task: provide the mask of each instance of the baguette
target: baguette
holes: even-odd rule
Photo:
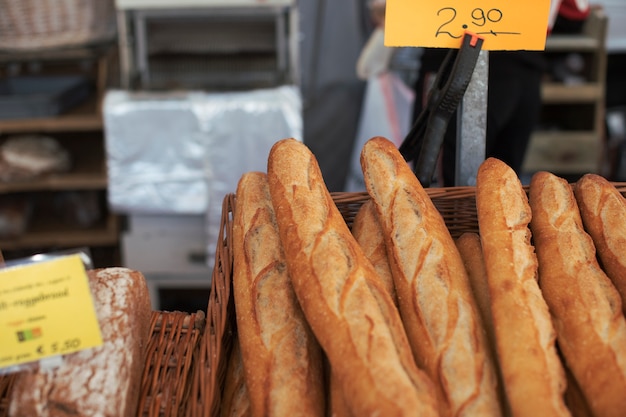
[[[241,176],[236,193],[236,205],[233,221],[233,291],[239,340],[246,382],[253,416],[323,416],[325,408],[324,397],[323,364],[320,348],[306,321],[293,291],[277,229],[276,220],[269,193],[266,174],[258,172],[248,172]]]
[[[531,179],[529,197],[532,214],[531,226],[539,263],[539,283],[553,318],[560,350],[586,398],[593,413],[599,416],[626,416],[626,320],[622,313],[621,300],[617,291],[598,263],[592,239],[584,230],[572,188],[566,180],[548,172],[537,172]]]
[[[486,274],[487,274],[479,235],[476,233],[466,232],[457,238],[456,244],[466,269],[472,292],[474,296],[488,338],[489,344],[495,351],[495,338],[494,334],[488,283]]]
[[[397,306],[397,297],[386,249],[384,233],[376,216],[376,209],[373,201],[368,199],[360,208],[354,218],[352,228],[352,232],[356,240],[363,250],[366,256],[374,266],[387,291],[391,296]]]
[[[487,158],[480,166],[477,175],[476,197],[477,215],[488,281],[497,352],[508,403],[514,416],[536,416],[541,415],[570,416],[563,400],[566,383],[564,370],[556,349],[556,336],[548,308],[537,282],[537,259],[531,241],[531,234],[528,226],[532,217],[527,196],[516,173],[503,162],[494,158]]]
[[[150,336],[151,305],[147,286],[144,277],[140,272],[124,268],[106,268],[87,271],[103,342],[101,346],[65,355],[63,364],[53,369],[39,369],[19,373],[13,386],[9,408],[9,417],[89,417],[93,416],[110,417],[136,417],[145,360],[145,353]]]
[[[274,144],[268,157],[268,174],[271,196],[293,286],[306,317],[328,358],[332,372],[336,375],[350,411],[357,416],[437,416],[433,384],[415,364],[398,312],[375,270],[354,238],[326,187],[318,164],[313,154],[304,144],[293,139],[284,139]]]
[[[250,401],[246,386],[240,347],[236,339],[228,359],[221,404],[220,413],[220,417],[251,417]]]
[[[351,412],[348,406],[342,389],[340,385],[337,376],[331,373],[329,383],[329,417],[354,417]]]
[[[595,174],[586,174],[577,181],[574,187],[575,195],[585,229],[592,238],[604,270],[612,281],[621,296],[623,313],[626,313],[626,221],[626,201],[619,191],[607,179]]]
[[[471,232],[466,232],[457,238],[456,244],[467,271],[468,276],[473,294],[476,301],[487,336],[489,347],[496,369],[496,375],[498,383],[498,397],[503,415],[511,415],[507,405],[506,395],[497,358],[497,353],[491,308],[491,304],[486,270],[480,237],[477,233]]]
[[[484,330],[469,284],[467,274],[459,253],[442,217],[393,143],[383,137],[375,137],[365,144],[361,153],[361,163],[367,189],[374,202],[385,236],[393,278],[398,296],[400,311],[416,360],[436,384],[441,416],[501,415],[500,406],[497,398],[495,369]]]

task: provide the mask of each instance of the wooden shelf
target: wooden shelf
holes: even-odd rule
[[[57,132],[80,131],[93,131],[103,129],[103,121],[100,106],[100,98],[94,97],[67,113],[58,116],[46,118],[20,119],[0,120],[0,134],[35,132]]]
[[[43,218],[35,218],[29,226],[28,231],[19,236],[8,239],[0,239],[0,249],[5,250],[15,250],[42,247],[48,247],[67,248],[85,246],[116,246],[119,242],[119,220],[117,216],[113,214],[109,214],[109,216],[101,223],[93,227],[84,229],[63,224],[55,223]]]
[[[523,169],[524,172],[533,172],[544,170],[562,174],[573,174],[593,172],[598,172],[601,155],[600,138],[598,132],[592,131],[538,131],[532,135]]]
[[[26,134],[39,134],[48,135],[58,140],[59,144],[71,154],[71,168],[69,172],[43,176],[39,178],[26,181],[0,182],[0,194],[5,194],[5,198],[22,193],[28,193],[36,202],[25,232],[15,237],[0,239],[0,250],[20,252],[33,249],[45,251],[52,248],[95,247],[106,248],[119,246],[119,217],[110,212],[105,202],[101,202],[101,219],[92,226],[84,228],[77,219],[72,220],[54,210],[55,193],[68,192],[97,192],[102,198],[107,191],[107,172],[103,130],[102,103],[108,81],[108,69],[113,53],[113,42],[94,47],[74,48],[25,52],[0,52],[0,63],[45,62],[44,70],[54,74],[71,70],[91,73],[94,88],[92,96],[82,104],[61,115],[42,118],[0,120],[0,143],[13,135]],[[82,67],[85,60],[94,61],[93,71]]]
[[[599,40],[590,36],[582,35],[549,35],[546,40],[546,48],[544,49],[554,52],[591,52],[596,50],[601,46]]]
[[[72,167],[70,171],[66,173],[48,175],[35,179],[26,181],[0,182],[0,194],[23,192],[42,191],[81,190],[91,190],[106,189],[108,181],[107,177],[104,150],[101,137],[97,138],[94,134],[86,135],[80,135],[63,137],[59,142],[71,153]]]
[[[545,105],[541,115],[542,125],[556,127],[562,130],[538,131],[532,135],[525,157],[522,170],[526,174],[544,170],[566,175],[577,176],[591,172],[602,173],[602,161],[604,146],[604,110],[606,63],[606,53],[605,44],[607,19],[601,7],[592,6],[591,12],[582,29],[582,34],[553,35],[549,36],[546,43],[545,56],[554,59],[555,66],[565,54],[572,53],[579,54],[585,63],[585,71],[580,75],[586,78],[584,83],[576,84],[568,84],[546,81],[542,83],[542,103]]]
[[[594,102],[604,98],[604,93],[603,86],[598,83],[588,83],[576,85],[567,85],[559,83],[544,83],[541,91],[543,103],[575,103]]]

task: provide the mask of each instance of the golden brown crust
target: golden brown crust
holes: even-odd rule
[[[352,226],[352,232],[356,240],[363,250],[366,256],[374,266],[385,287],[397,306],[397,297],[388,258],[385,244],[384,233],[376,216],[376,209],[372,200],[367,200],[360,208],[355,216]]]
[[[343,391],[338,380],[336,376],[331,373],[329,380],[329,413],[330,417],[354,417],[351,412],[348,406],[344,397]]]
[[[497,358],[497,353],[491,308],[486,268],[481,244],[480,237],[477,233],[470,232],[466,232],[457,238],[456,244],[467,271],[474,298],[475,298],[488,339],[491,356],[494,360],[494,364],[498,381],[498,397],[504,415],[510,415],[506,401],[506,396]]]
[[[567,380],[567,387],[564,396],[564,398],[566,405],[571,412],[573,417],[593,417],[593,413],[591,411],[582,391],[579,386],[570,369],[566,365],[564,368]]]
[[[403,320],[416,359],[420,365],[436,383],[441,416],[478,415],[500,415],[500,407],[497,399],[495,371],[478,311],[470,289],[466,271],[459,253],[442,217],[393,143],[381,136],[368,141],[362,149],[361,160],[366,186],[375,204],[379,220],[385,233],[388,254]]]
[[[266,174],[258,172],[249,172],[242,175],[237,188],[233,227],[233,291],[239,340],[253,416],[322,416],[324,412],[323,365],[320,348],[309,327],[294,294],[278,232],[275,215],[270,198]]]
[[[228,359],[221,404],[220,413],[220,417],[251,417],[250,401],[245,382],[245,378],[239,342],[235,338],[232,350]]]
[[[531,226],[539,263],[539,280],[544,297],[550,308],[558,338],[559,346],[567,363],[578,383],[595,415],[608,416],[626,416],[626,323],[622,313],[620,295],[598,264],[592,239],[584,230],[572,188],[566,180],[548,172],[537,172],[531,179],[529,198],[533,216]]]
[[[65,355],[63,364],[51,370],[39,369],[22,373],[16,379],[10,403],[9,415],[13,417],[32,416],[48,417],[83,416],[126,417],[136,416],[145,359],[145,354],[150,336],[151,305],[147,285],[143,276],[140,272],[125,268],[104,268],[87,271],[103,341],[102,346]],[[98,381],[98,386],[93,388],[94,381]]]
[[[556,350],[555,341],[556,336],[546,302],[543,298],[537,282],[537,261],[528,226],[531,219],[531,212],[527,196],[515,172],[500,160],[488,157],[478,169],[476,202],[481,241],[486,268],[499,364],[512,414],[516,416],[531,416],[544,415],[565,416],[570,415],[563,402],[563,395],[566,385],[564,371]]]
[[[326,188],[316,159],[305,145],[293,139],[278,141],[271,149],[268,162],[268,179],[280,233],[295,291],[308,321],[321,344],[340,383],[350,410],[357,416],[381,415],[388,416],[414,415],[419,416],[436,416],[437,412],[432,383],[416,366],[398,313],[389,294],[385,290],[373,267],[354,238]]]
[[[578,204],[585,229],[593,239],[596,249],[604,270],[616,287],[621,296],[622,302],[622,309],[626,314],[626,220],[626,201],[618,190],[607,179],[595,174],[586,174],[578,180],[574,187],[575,196]]]
[[[495,347],[493,332],[493,322],[490,303],[489,290],[486,274],[486,269],[480,240],[480,236],[476,233],[466,232],[457,238],[456,243],[458,249],[466,269],[474,298],[476,299],[476,303],[491,346]]]

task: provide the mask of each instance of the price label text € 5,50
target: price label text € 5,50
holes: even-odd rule
[[[541,50],[545,48],[550,0],[387,0],[385,28],[385,45],[390,46],[438,47],[447,48],[459,48],[465,32],[471,32],[485,39],[481,49],[490,50]]]

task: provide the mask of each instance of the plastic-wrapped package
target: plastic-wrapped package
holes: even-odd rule
[[[248,171],[266,171],[268,151],[276,141],[290,136],[302,141],[303,129],[301,96],[297,86],[282,86],[274,88],[238,92],[133,92],[114,90],[107,92],[104,102],[105,137],[108,169],[108,203],[113,211],[124,214],[207,214],[207,240],[210,250],[214,249],[220,222],[222,200],[226,194],[234,191],[241,175]]]

